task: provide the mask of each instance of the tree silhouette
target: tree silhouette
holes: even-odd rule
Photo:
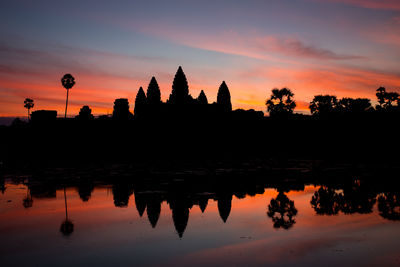
[[[68,103],[69,89],[71,89],[75,84],[75,78],[70,74],[66,74],[61,78],[61,82],[63,86],[67,91],[66,103],[65,114],[65,119],[67,116],[67,109]]]
[[[368,187],[363,185],[360,180],[354,180],[351,186],[344,187],[343,192],[343,198],[341,202],[341,211],[346,214],[352,214],[356,213],[363,214],[367,214],[372,212],[372,209],[376,201],[376,194],[369,189]]]
[[[380,216],[381,216],[386,219],[396,221],[400,220],[400,194],[396,193],[388,192],[378,197],[378,208]]]
[[[384,93],[386,93],[386,88],[381,86],[382,87],[380,87],[375,91],[377,92],[376,95],[378,99],[378,101],[381,105],[382,104],[385,102],[384,99]]]
[[[30,99],[31,98],[26,98],[24,101],[24,106],[28,111],[28,120],[30,120],[30,109],[34,107],[34,100]]]
[[[66,193],[66,189],[64,186],[64,191],[65,209],[65,219],[63,222],[60,227],[60,232],[65,236],[69,236],[74,230],[74,224],[69,220],[68,216],[67,199]]]
[[[135,100],[134,115],[137,116],[141,116],[145,112],[147,100],[146,96],[142,87],[140,87],[136,96]]]
[[[156,105],[160,104],[161,100],[161,94],[158,83],[157,82],[154,76],[153,76],[148,86],[147,93],[147,103],[150,105]],[[140,89],[139,90],[140,92]],[[139,95],[139,92],[138,93]]]
[[[397,107],[398,106],[400,99],[400,95],[396,92],[387,92],[386,89],[387,88],[381,87],[376,90],[377,91],[376,96],[377,96],[379,105],[378,104],[377,109],[384,110],[392,110],[394,102],[395,103],[397,103]]]
[[[336,96],[328,95],[316,95],[310,103],[309,107],[312,114],[314,115],[318,115],[322,116],[331,114],[337,109],[338,103]]]
[[[218,91],[217,98],[217,103],[221,108],[222,110],[227,112],[232,111],[231,97],[230,94],[229,90],[225,82],[226,81],[223,81],[220,86]]]
[[[203,90],[202,89],[197,99],[198,103],[204,105],[208,104],[208,101],[206,96]]]
[[[337,215],[340,210],[341,205],[342,195],[335,192],[335,190],[324,186],[323,186],[319,188],[319,190],[314,193],[310,202],[312,207],[318,215]]]
[[[270,116],[283,116],[292,114],[295,107],[296,107],[296,103],[293,99],[294,94],[292,93],[290,89],[285,88],[279,89],[276,88],[272,90],[271,98],[266,101],[267,109],[267,110],[270,114]]]
[[[174,78],[172,87],[172,91],[170,95],[168,103],[172,104],[176,104],[180,105],[185,104],[189,101],[190,97],[189,96],[189,89],[187,80],[181,66],[179,66]]]
[[[373,110],[370,100],[371,99],[363,98],[359,98],[355,99],[351,98],[343,98],[339,100],[338,105],[339,109],[343,112],[348,113],[356,113],[358,114]]]
[[[279,192],[278,196],[274,199],[271,199],[268,209],[267,213],[268,217],[272,218],[274,228],[282,228],[287,230],[293,226],[296,222],[294,218],[297,214],[297,210],[294,205],[294,201],[290,200],[283,192]]]

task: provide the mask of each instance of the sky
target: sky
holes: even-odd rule
[[[189,82],[190,93],[194,98],[204,89],[210,103],[215,102],[220,83],[225,80],[230,90],[233,108],[251,109],[266,111],[265,102],[271,93],[271,89],[287,87],[294,93],[298,112],[307,112],[309,103],[316,94],[332,94],[338,97],[366,97],[376,103],[375,90],[382,85],[389,91],[400,92],[400,0],[234,0],[171,0],[167,1],[89,0],[72,1],[44,0],[1,0],[0,8],[0,116],[26,116],[23,102],[25,98],[32,98],[35,102],[34,110],[45,109],[57,110],[59,115],[64,114],[66,91],[62,86],[60,80],[65,73],[70,73],[76,78],[76,85],[70,90],[68,111],[70,115],[77,114],[83,105],[90,105],[94,114],[111,114],[115,98],[128,98],[132,111],[136,94],[141,85],[146,90],[152,76],[156,77],[161,89],[162,101],[168,99],[176,70],[181,65]]]

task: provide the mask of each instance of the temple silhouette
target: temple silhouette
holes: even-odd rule
[[[159,120],[167,118],[170,119],[198,119],[203,118],[210,119],[221,116],[225,116],[232,111],[231,97],[229,88],[224,80],[219,87],[217,98],[215,102],[210,103],[203,89],[197,98],[190,95],[188,82],[181,66],[179,66],[174,78],[172,85],[172,90],[166,102],[161,101],[161,92],[156,78],[153,76],[148,84],[146,94],[142,86],[136,94],[133,112],[131,112],[128,98],[121,98],[115,99],[113,108],[112,119],[120,121],[128,121],[133,119],[140,120]],[[28,111],[28,116],[33,123],[51,123],[55,121],[57,117],[57,111],[51,110],[34,110],[30,116],[29,113],[34,104],[30,104]],[[75,118],[86,122],[94,118],[92,111],[88,105],[84,105],[81,109],[79,113]],[[240,109],[236,111],[240,117],[248,117],[261,118],[264,116],[261,111],[245,110]],[[99,116],[99,119],[103,118],[107,118],[107,116]],[[69,89],[73,86],[69,85]],[[34,101],[28,98],[29,101]]]
[[[338,162],[355,166],[386,166],[391,169],[399,165],[399,133],[395,126],[400,123],[398,95],[381,87],[376,91],[378,103],[374,108],[368,99],[337,98],[329,95],[316,95],[310,104],[311,115],[294,114],[294,95],[288,88],[274,89],[270,98],[266,102],[271,114],[267,118],[261,111],[232,109],[231,96],[227,83],[221,82],[215,102],[211,102],[205,91],[201,90],[198,97],[191,96],[184,70],[179,66],[172,83],[172,89],[167,100],[162,101],[160,89],[156,78],[152,77],[145,91],[141,86],[136,94],[134,108],[125,98],[117,98],[114,103],[112,116],[94,116],[90,107],[85,104],[74,118],[57,118],[57,111],[37,110],[30,112],[33,107],[33,99],[26,101],[30,118],[28,123],[17,121],[9,127],[0,127],[0,173],[16,170],[28,170],[34,173],[49,168],[79,168],[82,172],[94,165],[101,165],[93,174],[102,177],[105,166],[124,164],[132,167],[120,176],[126,175],[125,179],[107,179],[112,185],[115,207],[128,207],[130,197],[133,193],[139,215],[148,219],[152,228],[157,226],[163,201],[167,201],[171,209],[176,231],[180,237],[186,231],[192,207],[197,206],[205,213],[210,199],[216,201],[222,223],[228,222],[233,209],[232,196],[241,197],[261,191],[266,187],[262,185],[231,189],[231,184],[244,180],[261,170],[268,172],[271,168],[286,171],[291,160],[310,162]],[[384,189],[378,197],[374,190],[360,189],[360,185],[346,183],[338,193],[336,185],[323,184],[310,201],[317,215],[369,213],[377,203],[386,218],[397,218],[396,210],[384,203],[397,201],[396,194],[384,194]],[[276,228],[290,229],[296,224],[297,208],[286,195],[287,189],[282,181],[278,181],[276,187],[280,194],[268,203],[266,215],[273,221]],[[201,181],[192,186],[201,191],[198,196],[193,196],[191,188],[168,188],[173,194],[150,194],[130,183],[143,176],[152,176],[154,171],[169,178],[152,181],[153,186],[176,179],[189,180],[201,175]],[[30,185],[23,205],[28,208],[34,204],[34,199],[40,197],[55,197],[55,190],[47,190],[54,187]],[[76,187],[82,201],[89,201],[95,184],[89,179]],[[200,195],[207,191],[207,186],[214,183],[222,186],[218,190],[213,187],[213,196]],[[219,172],[236,169],[240,165],[241,169],[233,178]],[[303,188],[304,184],[295,182],[290,184],[290,188]],[[0,180],[0,191],[6,189]],[[63,229],[67,231],[71,225],[67,223]],[[54,183],[56,188],[58,177],[53,177]],[[350,182],[355,177],[346,177]],[[260,175],[260,181],[267,178]]]
[[[172,85],[172,90],[166,102],[162,102],[161,97],[161,92],[156,77],[152,77],[147,88],[146,94],[141,86],[139,89],[135,99],[134,118],[143,120],[164,118],[173,119],[192,119],[207,118],[225,115],[232,111],[231,97],[229,89],[224,80],[219,87],[217,97],[217,101],[209,104],[208,99],[203,89],[197,98],[191,96],[187,79],[180,65],[174,77]],[[127,119],[133,117],[129,115],[129,105],[127,99],[117,99],[114,105],[113,117],[118,119],[123,118]],[[262,113],[258,113],[258,116],[263,116]]]
[[[113,109],[112,118],[117,121],[148,120],[177,120],[181,122],[186,120],[197,121],[202,120],[213,121],[217,119],[252,120],[256,119],[260,121],[264,118],[264,113],[260,111],[238,109],[232,110],[231,95],[225,80],[220,84],[215,102],[210,103],[203,89],[197,97],[192,96],[189,91],[189,85],[185,73],[180,65],[173,79],[171,92],[165,103],[161,99],[161,92],[156,78],[153,76],[148,84],[146,92],[141,86],[137,92],[132,114],[128,98],[121,98],[115,99]],[[394,119],[398,120],[400,112],[400,93],[387,91],[385,87],[380,86],[376,91],[377,105],[373,106],[370,99],[364,98],[354,98],[344,97],[340,99],[333,95],[315,95],[308,107],[314,120],[338,119],[342,120],[355,119],[367,119],[379,117],[379,119]],[[294,98],[295,94],[288,88],[274,88],[265,103],[269,117],[282,120],[292,119],[301,120],[310,120],[309,116],[294,113],[297,104]],[[35,106],[33,98],[26,98],[23,105],[28,111],[28,120],[34,123],[54,123],[57,118],[57,110],[41,110],[29,111]],[[67,91],[65,114],[67,120],[67,112],[69,91],[75,84],[75,78],[70,74],[65,74],[61,80],[62,85]],[[75,118],[87,122],[94,119],[91,108],[85,104]],[[101,120],[107,119],[109,115],[101,115],[97,118]],[[21,124],[21,120],[16,120],[13,125]]]
[[[396,127],[400,122],[399,95],[382,87],[376,90],[377,106],[373,107],[369,99],[338,98],[328,95],[316,95],[310,103],[311,115],[295,114],[294,94],[289,88],[274,89],[266,104],[270,116],[265,116],[261,111],[232,109],[231,95],[226,81],[220,84],[216,101],[211,103],[203,89],[196,98],[191,96],[184,70],[179,66],[172,83],[172,89],[168,99],[163,103],[159,86],[155,76],[150,79],[146,92],[141,86],[136,94],[134,108],[125,97],[115,99],[112,114],[95,117],[89,105],[84,105],[77,116],[57,118],[57,111],[37,110],[30,112],[34,105],[32,99],[26,100],[29,123],[17,120],[9,127],[0,127],[0,192],[7,191],[2,173],[18,171],[32,173],[34,178],[27,182],[28,189],[22,204],[27,209],[33,206],[37,198],[55,198],[57,190],[74,187],[83,202],[90,201],[92,192],[99,182],[110,186],[115,207],[129,209],[132,195],[139,217],[149,220],[149,226],[156,229],[164,202],[168,204],[177,236],[182,238],[190,226],[190,211],[196,206],[205,214],[210,201],[215,201],[222,223],[229,223],[229,217],[234,212],[233,199],[260,194],[267,188],[277,189],[278,195],[266,203],[265,215],[274,228],[288,230],[294,228],[298,217],[298,211],[288,192],[294,190],[303,190],[307,183],[321,186],[310,199],[310,204],[317,215],[326,216],[341,214],[362,214],[371,213],[376,205],[381,217],[390,220],[398,220],[399,195],[397,178],[399,162],[399,133]],[[65,194],[65,219],[59,229],[67,237],[74,231],[73,215],[67,212],[67,194]],[[341,172],[335,172],[341,164],[364,170],[355,176],[352,169]],[[65,88],[69,91],[75,82],[71,74],[66,81]],[[336,166],[327,171],[323,164],[332,163]],[[377,183],[377,177],[386,177]],[[60,169],[65,171],[55,174]]]

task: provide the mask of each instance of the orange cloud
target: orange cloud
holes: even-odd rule
[[[340,97],[365,97],[375,100],[375,89],[382,85],[391,90],[400,90],[400,78],[398,74],[342,64],[338,64],[338,60],[330,60],[328,65],[327,59],[352,59],[361,60],[358,56],[341,54],[304,44],[295,38],[283,38],[272,36],[257,35],[254,31],[243,37],[233,32],[227,32],[219,36],[205,36],[173,32],[168,38],[181,37],[176,39],[187,45],[219,52],[244,57],[231,57],[237,65],[231,65],[224,68],[197,66],[185,68],[192,96],[196,98],[201,90],[205,90],[209,102],[215,101],[219,84],[225,79],[231,92],[233,108],[255,109],[265,111],[265,101],[269,96],[272,88],[288,87],[294,92],[298,112],[308,111],[308,104],[316,94],[334,94]],[[36,101],[35,109],[57,109],[61,115],[64,109],[65,91],[60,84],[60,76],[67,69],[77,78],[77,85],[71,90],[69,114],[77,114],[82,105],[89,105],[95,114],[111,113],[115,98],[125,97],[129,99],[132,111],[137,90],[141,85],[146,90],[151,76],[155,75],[159,83],[164,102],[169,96],[175,69],[165,71],[168,66],[158,66],[157,59],[137,58],[126,58],[122,55],[100,51],[76,48],[78,55],[82,55],[82,64],[62,60],[55,55],[24,49],[12,48],[2,45],[0,50],[12,64],[0,65],[0,116],[26,115],[22,104],[25,97],[32,97]],[[133,66],[139,62],[144,68],[129,75],[129,66]],[[24,58],[24,64],[18,64],[21,52]],[[37,56],[43,64],[41,68],[37,68]],[[69,48],[65,51],[74,54],[73,49]]]
[[[345,67],[334,67],[323,69],[318,69],[255,67],[238,76],[232,76],[228,84],[231,91],[233,107],[238,108],[265,110],[265,101],[269,96],[272,88],[288,87],[294,92],[297,103],[297,111],[308,111],[308,104],[315,94],[333,94],[339,97],[365,97],[375,100],[375,89],[383,85],[390,90],[400,90],[400,79],[398,75]],[[129,98],[132,110],[135,96],[140,85],[146,90],[148,81],[140,81],[124,78],[99,76],[83,74],[77,77],[77,85],[71,90],[70,101],[70,114],[77,114],[82,105],[89,105],[95,114],[111,113],[114,99],[121,97]],[[61,115],[65,102],[65,91],[56,79],[51,82],[31,82],[26,79],[15,81],[3,78],[0,82],[1,92],[1,103],[0,112],[1,116],[14,115],[20,115],[25,116],[25,111],[22,104],[25,97],[33,97],[36,103],[35,109],[57,109]],[[210,103],[215,100],[219,82],[215,82],[212,86],[210,81],[200,80],[192,83],[189,75],[190,94],[196,97],[201,89],[205,90]],[[163,100],[167,99],[171,90],[172,74],[168,80],[158,79],[162,93]]]
[[[361,55],[341,54],[335,52],[327,49],[306,44],[295,36],[271,35],[267,35],[253,30],[249,32],[244,33],[233,31],[226,31],[215,33],[208,33],[204,35],[198,33],[194,34],[183,29],[172,28],[167,25],[154,27],[151,25],[146,25],[139,28],[138,30],[144,33],[154,35],[173,42],[200,49],[214,51],[222,53],[242,56],[274,62],[293,64],[297,65],[298,63],[295,59],[281,57],[284,56],[324,60],[345,60],[364,59],[367,57]]]
[[[308,69],[286,68],[256,68],[245,73],[246,76],[251,75],[252,78],[261,78],[267,81],[273,80],[276,87],[289,87],[295,94],[295,99],[299,101],[310,101],[315,94],[333,94],[339,97],[365,97],[375,99],[375,90],[380,86],[384,85],[393,90],[400,90],[400,76],[388,73],[382,73],[353,68],[345,67],[341,68],[337,67],[322,69]],[[272,88],[265,87],[266,93],[269,93]]]

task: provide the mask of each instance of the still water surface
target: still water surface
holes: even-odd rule
[[[360,200],[366,194],[360,194],[352,199],[346,196],[346,192],[340,189],[331,190],[321,185],[306,185],[300,190],[288,190],[279,192],[272,188],[264,188],[255,193],[221,195],[205,192],[197,193],[193,196],[186,195],[178,200],[166,197],[167,192],[146,190],[138,191],[110,184],[76,187],[56,188],[42,192],[28,187],[26,182],[6,180],[0,195],[0,258],[1,266],[98,266],[183,265],[200,266],[245,265],[294,266],[400,266],[400,222],[378,210],[379,195]],[[395,206],[390,212],[400,212]],[[359,187],[359,180],[354,184]]]

